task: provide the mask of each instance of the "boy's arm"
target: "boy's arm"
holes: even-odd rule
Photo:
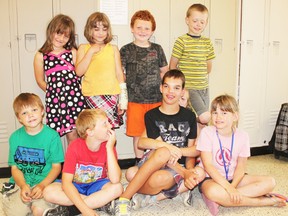
[[[21,191],[20,194],[20,196],[23,202],[30,202],[32,200],[30,196],[31,191],[30,189],[30,185],[27,184],[25,180],[24,176],[21,170],[18,169],[17,166],[13,165],[11,168],[11,172],[14,180],[17,185],[18,185]]]
[[[160,74],[161,80],[165,74],[169,69],[168,65],[165,66],[160,68]]]
[[[61,170],[61,164],[59,163],[54,163],[56,164],[52,164],[52,167],[50,171],[46,177],[38,184],[34,186],[31,193],[31,197],[34,199],[38,199],[42,197],[43,196],[43,192],[44,188],[53,182],[57,177],[60,174]]]
[[[146,130],[145,130],[142,135],[139,139],[138,144],[138,148],[143,149],[157,149],[163,147],[165,147],[169,149],[171,156],[177,159],[176,161],[181,158],[182,156],[182,154],[181,149],[173,145],[169,144],[165,142],[159,137],[156,139],[149,138],[148,139]]]
[[[209,74],[212,70],[212,58],[211,60],[207,60],[207,73]]]
[[[178,65],[179,59],[173,56],[171,56],[169,66],[170,71],[172,69],[178,69]]]
[[[87,215],[92,216],[97,215],[93,210],[88,207],[81,197],[80,194],[76,188],[73,184],[73,174],[67,173],[62,173],[62,184],[63,190],[72,203],[76,206],[83,215]]]
[[[116,141],[115,131],[114,130],[110,130],[110,136],[107,142],[106,147],[107,155],[107,159],[108,169],[107,167],[108,173],[108,177],[112,184],[113,183],[119,183],[121,179],[121,175],[122,173],[120,167],[119,167],[117,159],[115,155],[114,149]]]

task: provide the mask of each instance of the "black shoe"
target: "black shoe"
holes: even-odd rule
[[[81,214],[81,213],[75,205],[71,205],[73,206],[67,206],[69,214],[69,216],[75,216]]]
[[[69,214],[67,206],[59,206],[61,205],[58,206],[54,208],[48,209],[44,211],[43,216],[69,216]]]
[[[114,200],[110,202],[103,206],[96,209],[96,211],[102,211],[110,215],[113,215],[113,211],[114,213],[113,208],[114,204]]]

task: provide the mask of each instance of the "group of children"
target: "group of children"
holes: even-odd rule
[[[275,178],[262,176],[251,176],[245,173],[245,164],[250,154],[249,138],[247,134],[236,127],[239,115],[237,103],[234,98],[228,95],[222,95],[213,99],[209,113],[208,75],[211,70],[211,61],[215,56],[213,46],[209,39],[201,35],[208,22],[208,10],[203,4],[195,4],[188,8],[185,21],[190,31],[176,40],[169,66],[161,46],[149,41],[156,28],[155,20],[149,11],[137,11],[131,19],[131,31],[134,36],[134,41],[122,47],[119,52],[117,46],[110,44],[112,37],[111,26],[108,18],[105,14],[97,12],[90,15],[85,26],[84,35],[89,43],[80,45],[78,51],[75,42],[75,29],[73,21],[66,15],[56,15],[47,27],[47,40],[36,54],[34,61],[35,78],[39,86],[45,93],[45,110],[39,97],[32,93],[21,93],[14,101],[13,106],[16,117],[23,126],[10,136],[9,164],[12,174],[10,182],[16,184],[12,190],[5,192],[3,199],[4,212],[8,215],[25,215],[31,212],[34,216],[49,215],[61,216],[81,214],[87,216],[97,215],[97,209],[119,216],[130,216],[132,208],[136,210],[164,199],[170,199],[180,195],[185,205],[191,206],[191,190],[198,185],[200,191],[206,199],[223,206],[286,206],[286,200],[270,194],[275,186]],[[132,136],[137,164],[126,171],[127,186],[125,190],[120,182],[122,173],[117,160],[115,129],[123,124],[123,114],[127,109],[127,135]],[[66,135],[69,145],[64,159],[60,136]],[[62,178],[55,180],[60,173],[63,161]],[[46,112],[46,126],[41,122]],[[199,165],[195,161],[202,153]],[[206,126],[211,119],[212,126]]]

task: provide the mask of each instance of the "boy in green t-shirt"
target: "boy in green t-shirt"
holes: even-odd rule
[[[9,141],[9,154],[8,163],[11,168],[12,176],[9,181],[11,183],[15,183],[15,189],[5,192],[3,198],[3,211],[10,216],[25,216],[31,212],[34,216],[42,216],[45,210],[55,206],[53,204],[47,203],[43,198],[43,192],[44,188],[55,180],[61,171],[61,164],[64,160],[63,147],[59,136],[57,132],[43,124],[44,108],[42,102],[38,96],[32,93],[21,93],[14,101],[13,106],[15,114],[18,120],[23,126],[11,134]]]

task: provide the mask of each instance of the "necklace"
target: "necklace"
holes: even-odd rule
[[[225,172],[226,176],[226,180],[228,180],[228,175],[230,166],[230,162],[232,159],[232,154],[234,142],[234,131],[232,131],[232,137],[230,149],[230,160],[227,165],[226,167],[226,162],[224,156],[224,152],[222,147],[222,143],[218,133],[218,130],[216,130],[216,134],[219,142],[220,149],[223,162]]]

